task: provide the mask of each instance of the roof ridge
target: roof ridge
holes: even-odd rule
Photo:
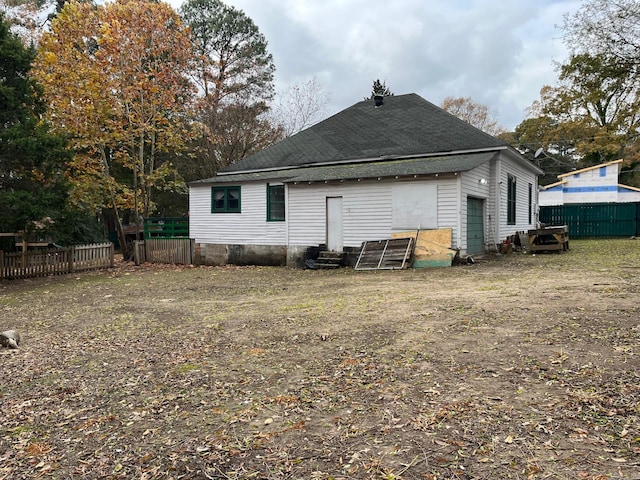
[[[220,174],[244,171],[254,171],[277,168],[289,168],[297,166],[350,161],[383,157],[406,157],[420,155],[432,155],[453,152],[495,148],[508,146],[505,142],[479,129],[414,93],[387,96],[381,106],[376,107],[373,100],[365,99],[293,135],[222,170]]]

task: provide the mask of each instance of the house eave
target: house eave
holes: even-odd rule
[[[506,151],[513,159],[534,172],[538,175],[543,175],[544,171],[529,160],[512,147],[506,147]]]
[[[317,184],[337,184],[353,182],[354,183],[366,181],[382,181],[392,179],[401,181],[412,180],[429,179],[436,180],[434,179],[454,178],[461,174],[461,171],[455,171],[453,172],[426,174],[398,175],[383,175],[376,177],[343,178],[339,179],[321,180],[313,180],[309,181],[305,180],[295,180],[284,183],[290,183],[294,185],[299,185],[306,184],[310,185]]]
[[[272,181],[276,180],[284,183],[301,184],[321,183],[386,179],[434,178],[448,174],[455,175],[468,171],[495,158],[500,153],[494,150],[476,151],[470,153],[455,155],[444,155],[427,157],[419,156],[412,158],[389,159],[356,163],[334,163],[323,165],[314,165],[304,168],[298,167],[285,170],[272,170],[224,175],[217,176],[209,179],[190,183],[191,186],[219,183],[265,181]]]
[[[246,174],[275,171],[292,170],[302,168],[342,165],[366,163],[381,161],[405,160],[420,158],[426,158],[457,155],[475,153],[481,153],[494,151],[507,150],[509,147],[505,145],[478,149],[471,149],[430,153],[424,153],[408,155],[386,155],[382,156],[324,162],[311,163],[307,164],[291,166],[286,166],[248,170],[242,170],[227,172],[218,172],[216,175],[217,177],[229,175]]]

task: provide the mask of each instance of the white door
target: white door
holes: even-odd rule
[[[327,247],[329,251],[338,252],[343,252],[343,229],[342,206],[342,197],[326,197],[326,211],[327,217],[326,221],[327,229]]]

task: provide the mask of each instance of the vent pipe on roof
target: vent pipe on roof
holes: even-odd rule
[[[375,105],[376,108],[382,106],[384,101],[384,97],[381,95],[374,95],[374,99]]]

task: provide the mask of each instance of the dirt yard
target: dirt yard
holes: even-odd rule
[[[123,264],[109,271],[22,281],[0,281],[0,330],[17,329],[25,339],[20,350],[0,349],[0,479],[68,478],[137,479],[640,479],[640,240],[571,241],[571,250],[563,254],[505,255],[487,258],[475,264],[441,269],[372,272],[291,270],[282,268],[142,266]]]

